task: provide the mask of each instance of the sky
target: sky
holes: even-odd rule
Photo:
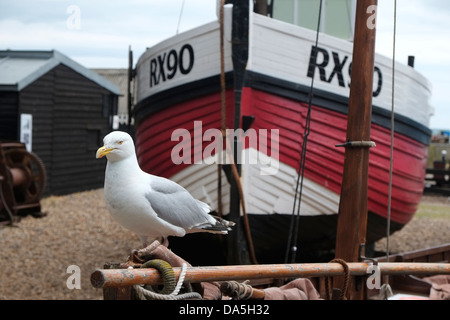
[[[216,0],[129,0],[125,1],[109,0],[0,0],[0,50],[50,50],[55,49],[88,68],[128,68],[128,47],[132,49],[135,63],[146,47],[150,47],[171,36],[216,19]],[[415,55],[415,69],[425,76],[430,82],[432,87],[432,95],[430,103],[434,108],[434,115],[431,119],[430,125],[432,129],[450,129],[450,57],[450,0],[397,0],[397,17],[395,55],[396,60],[406,64],[408,55]],[[392,58],[393,52],[393,34],[394,0],[378,0],[376,52]]]

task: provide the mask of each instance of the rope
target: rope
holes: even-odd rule
[[[164,284],[163,288],[158,293],[164,294],[168,294],[173,293],[176,287],[176,278],[173,270],[170,264],[164,260],[158,259],[153,259],[155,260],[150,260],[141,265],[141,268],[153,268],[157,269],[162,276],[164,280]]]
[[[235,300],[247,300],[252,298],[253,294],[254,291],[252,286],[247,284],[249,280],[247,280],[242,283],[235,281],[228,281],[221,284],[221,290],[225,295],[229,296]]]
[[[221,95],[221,127],[222,137],[225,137],[226,127],[226,91],[225,76],[224,45],[224,4],[225,0],[221,0],[220,9],[220,65],[221,71],[220,75]],[[222,209],[222,169],[221,160],[223,159],[218,159],[218,216],[221,217],[223,216]]]
[[[315,73],[315,67],[313,73],[311,80],[308,105],[307,117],[306,117],[304,133],[299,165],[299,169],[294,198],[294,202],[292,212],[292,216],[289,233],[288,234],[288,242],[285,255],[285,261],[287,264],[289,257],[289,252],[291,252],[291,262],[295,262],[296,258],[297,247],[296,246],[298,234],[300,210],[302,193],[304,172],[306,156],[306,152],[307,142],[310,131],[310,119],[311,113],[313,92]],[[322,1],[320,1],[319,11],[316,34],[315,45],[317,48],[318,44],[319,32],[320,28],[322,11]],[[295,213],[295,209],[297,202],[297,193],[298,195],[298,204],[297,213]]]
[[[172,300],[195,299],[202,299],[201,295],[196,292],[190,292],[179,294],[181,288],[184,281],[187,269],[187,264],[183,262],[181,272],[177,283],[174,286],[174,282],[175,276],[172,267],[166,261],[158,259],[148,261],[140,267],[143,268],[154,267],[160,272],[164,279],[164,288],[159,292],[155,292],[150,286],[148,289],[143,287],[145,286],[137,285],[133,286],[139,299],[144,300]]]
[[[339,300],[345,300],[345,295],[349,284],[350,278],[350,271],[349,267],[346,262],[342,259],[337,258],[332,260],[331,259],[330,263],[338,263],[342,265],[343,266],[345,275],[344,284],[342,289],[340,293]],[[332,297],[332,290],[331,288],[329,278],[331,277],[327,277],[325,278],[326,284],[326,292],[327,300],[330,300]]]
[[[185,0],[182,0],[182,4],[179,17],[177,27],[176,33],[178,36],[180,24],[183,13],[184,6],[185,2]]]
[[[392,85],[391,108],[391,135],[390,158],[389,179],[388,202],[387,222],[386,235],[387,239],[386,246],[386,256],[387,262],[389,262],[390,240],[390,231],[391,209],[391,204],[392,182],[393,163],[394,133],[394,104],[395,94],[394,96],[395,90],[395,55],[396,33],[396,10],[397,2],[398,1],[394,0],[394,14],[393,47],[392,70]]]

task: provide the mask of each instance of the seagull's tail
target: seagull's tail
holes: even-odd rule
[[[206,232],[218,234],[228,234],[228,231],[231,231],[233,226],[235,225],[235,223],[216,216],[211,215],[211,217],[215,219],[215,224],[207,223],[199,225],[192,229],[188,230],[187,229],[187,233],[200,232]]]
[[[200,208],[202,210],[206,213],[208,214],[212,210],[210,206],[208,204],[197,199],[195,199],[197,204]]]
[[[220,217],[210,214],[212,209],[209,205],[201,201],[196,199],[198,206],[207,214],[208,222],[195,226],[191,231],[187,231],[188,233],[193,232],[207,232],[219,234],[227,234],[235,224],[235,223],[226,220]]]
[[[217,223],[227,228],[228,231],[232,230],[231,229],[235,224],[235,222],[229,221],[217,216],[212,216],[216,219]]]

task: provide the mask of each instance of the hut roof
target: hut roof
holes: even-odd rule
[[[65,65],[80,74],[115,94],[119,95],[120,91],[118,87],[95,72],[82,66],[78,63],[56,50],[44,51],[21,51],[5,50],[0,52],[0,90],[5,91],[20,91],[24,88],[55,67],[60,64]]]

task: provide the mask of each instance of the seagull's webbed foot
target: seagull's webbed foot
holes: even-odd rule
[[[155,240],[154,242],[147,246],[143,248],[139,249],[133,249],[130,254],[127,262],[121,264],[122,267],[139,267],[151,257],[151,253],[160,245],[159,241]]]
[[[121,268],[136,267],[138,268],[139,267],[146,261],[142,259],[138,249],[133,249],[131,251],[127,261],[125,263],[121,263],[120,266]]]
[[[130,261],[132,261],[141,264],[145,262],[145,260],[141,259],[139,251],[139,249],[133,249],[130,254],[129,262]]]

